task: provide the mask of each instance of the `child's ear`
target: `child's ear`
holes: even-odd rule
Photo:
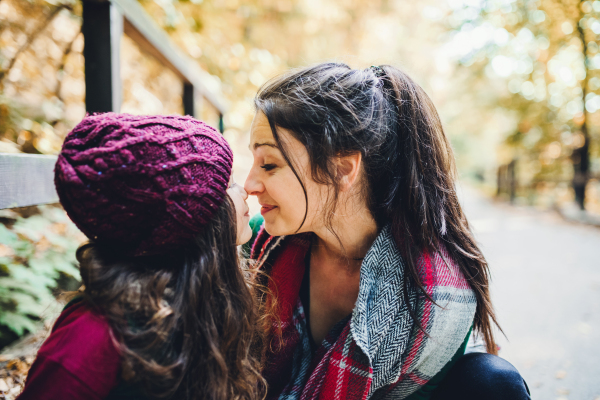
[[[335,162],[336,163],[338,183],[341,191],[347,191],[354,185],[358,178],[362,163],[362,155],[359,151],[350,155],[342,156],[338,156]]]

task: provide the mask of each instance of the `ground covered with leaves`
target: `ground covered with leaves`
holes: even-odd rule
[[[13,400],[21,393],[29,370],[41,345],[48,335],[51,321],[49,321],[34,333],[28,335],[2,350],[0,354],[0,400]]]
[[[18,358],[8,359],[0,355],[0,400],[11,400],[16,398],[21,393],[26,377],[28,371],[34,358],[32,355],[27,357],[23,356]]]

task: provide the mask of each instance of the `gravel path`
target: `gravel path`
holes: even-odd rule
[[[528,383],[534,400],[560,399],[565,400],[600,400],[600,229],[566,223],[555,213],[494,203],[464,184],[460,190],[463,206],[492,271],[492,296],[500,322],[509,340],[498,334],[497,341],[501,347],[500,355],[517,367]]]

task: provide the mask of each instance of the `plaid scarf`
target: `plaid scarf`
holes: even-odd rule
[[[424,385],[449,362],[462,343],[472,324],[476,306],[475,296],[458,268],[444,251],[440,254],[422,253],[417,262],[420,278],[428,295],[434,300],[438,307],[410,285],[408,296],[410,304],[426,333],[419,329],[410,316],[404,295],[404,264],[388,226],[381,231],[362,262],[358,300],[352,314],[334,326],[319,347],[313,352],[303,307],[299,297],[300,288],[305,269],[304,260],[310,245],[310,236],[305,234],[285,237],[271,237],[263,229],[254,244],[252,258],[257,258],[270,278],[269,288],[277,298],[277,312],[281,322],[283,345],[271,347],[263,373],[269,385],[268,399],[404,399]]]

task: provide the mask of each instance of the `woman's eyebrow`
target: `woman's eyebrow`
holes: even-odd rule
[[[254,143],[253,145],[249,145],[249,149],[252,150],[252,149],[256,150],[258,148],[262,146],[266,146],[271,147],[276,149],[280,149],[279,148],[276,144],[268,142],[263,142],[265,143]]]

